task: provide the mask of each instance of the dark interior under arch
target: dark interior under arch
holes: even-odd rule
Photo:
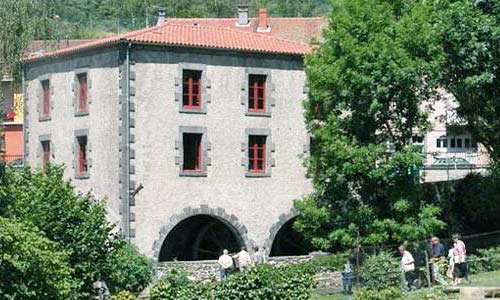
[[[225,248],[232,252],[236,252],[240,250],[244,243],[234,227],[222,219],[213,216],[205,215],[196,215],[183,220],[172,229],[165,239],[161,248],[159,258],[159,262],[176,260],[181,261],[208,260],[217,259]]]
[[[275,239],[274,239],[270,253],[270,256],[288,256],[305,255],[313,250],[311,244],[307,242],[304,238],[302,234],[298,233],[293,227],[293,224],[297,218],[293,218],[285,223],[280,229],[276,235]]]

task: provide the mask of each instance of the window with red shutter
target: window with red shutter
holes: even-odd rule
[[[192,171],[201,172],[203,168],[202,163],[202,159],[203,155],[202,150],[202,134],[190,133],[183,133],[183,171]]]
[[[266,170],[266,141],[267,137],[258,135],[249,135],[248,152],[248,168],[249,172],[256,173],[264,173]]]
[[[79,73],[81,74],[77,74],[78,86],[78,112],[88,112],[88,90],[87,77],[87,73]]]
[[[248,99],[249,103],[248,104],[248,110],[251,112],[266,112],[266,81],[267,75],[249,75],[249,86],[248,90],[249,92]]]
[[[183,70],[183,108],[187,109],[200,110],[202,107],[202,81],[201,79],[202,75],[202,71],[192,70]]]
[[[50,141],[46,140],[45,141],[41,141],[42,149],[43,152],[42,157],[42,168],[46,168],[45,167],[50,161]]]
[[[48,80],[43,80],[42,82],[41,80],[42,90],[42,104],[41,113],[42,117],[49,117],[51,112],[50,85],[50,81]]]
[[[77,165],[77,172],[79,175],[86,174],[88,171],[87,156],[87,137],[85,136],[80,136],[76,138],[78,142]]]

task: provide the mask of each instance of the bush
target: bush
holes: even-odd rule
[[[354,291],[354,299],[357,300],[403,300],[403,292],[398,288],[388,288],[379,290],[367,289],[362,289]]]
[[[299,265],[283,266],[277,266],[261,265],[252,268],[244,272],[235,274],[231,276],[223,283],[218,283],[212,282],[201,284],[196,284],[189,282],[185,273],[173,270],[158,282],[151,290],[151,300],[189,300],[193,299],[206,300],[218,299],[223,300],[238,300],[242,299],[255,300],[266,300],[270,299],[291,300],[306,300],[310,299],[310,289],[312,285],[312,275],[308,273],[302,273],[297,271],[304,266]]]
[[[359,271],[363,287],[370,289],[383,289],[391,287],[401,287],[401,275],[402,277],[399,261],[387,252],[381,252],[380,254],[368,257],[361,266]]]
[[[40,232],[28,226],[0,217],[0,275],[0,299],[47,300],[74,299],[78,287],[72,276],[74,270],[70,267],[68,254],[57,249],[57,244],[49,240]]]
[[[128,291],[121,291],[111,297],[111,300],[135,300],[137,299],[134,294]]]
[[[123,291],[123,290],[131,292],[140,292],[145,289],[151,280],[153,274],[151,262],[144,256],[138,252],[136,248],[132,245],[123,241],[116,249],[112,250],[107,258],[106,265],[108,276],[105,280],[108,284],[108,286],[112,292]]]
[[[471,255],[468,259],[471,273],[474,274],[485,272],[496,271],[500,269],[500,244],[499,246],[483,249],[477,249],[477,255]]]

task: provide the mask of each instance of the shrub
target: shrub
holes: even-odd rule
[[[493,247],[484,249],[477,249],[477,255],[470,255],[468,261],[469,261],[470,271],[473,274],[478,274],[476,273],[495,271],[500,269],[500,246]]]
[[[354,291],[354,299],[357,300],[403,300],[403,292],[398,288],[388,288],[384,289],[377,290],[369,289],[362,289]]]
[[[361,266],[359,272],[361,277],[362,285],[368,289],[384,289],[390,287],[401,287],[401,273],[399,261],[387,252],[381,252],[380,254],[368,257]]]
[[[111,291],[115,292],[123,290],[133,292],[140,292],[145,289],[151,280],[152,276],[152,265],[148,258],[139,253],[134,246],[124,241],[117,246],[117,248],[113,249],[107,257],[106,266],[108,276],[106,280]]]
[[[111,297],[111,300],[135,300],[137,299],[134,294],[128,291],[121,291]]]
[[[279,266],[261,265],[252,268],[244,272],[231,275],[225,282],[221,283],[210,282],[201,284],[194,284],[189,282],[185,273],[173,270],[158,282],[151,290],[151,300],[189,300],[193,299],[206,300],[218,299],[223,300],[239,300],[243,299],[258,300],[278,299],[283,300],[306,300],[310,299],[310,290],[312,283],[312,274],[297,272],[302,266],[297,265],[285,266]]]

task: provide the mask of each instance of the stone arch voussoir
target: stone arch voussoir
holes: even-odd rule
[[[271,226],[268,237],[265,241],[264,247],[266,248],[267,255],[269,255],[270,254],[273,243],[279,231],[286,223],[292,219],[297,217],[299,214],[297,210],[293,208],[288,212],[281,214],[277,222]]]

